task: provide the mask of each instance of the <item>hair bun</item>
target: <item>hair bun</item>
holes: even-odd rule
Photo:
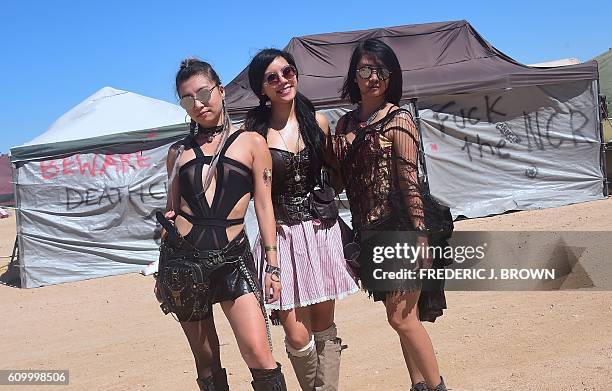
[[[182,70],[191,66],[197,63],[201,63],[203,62],[199,59],[194,57],[190,58],[187,58],[182,61],[181,62],[180,66],[180,70]]]

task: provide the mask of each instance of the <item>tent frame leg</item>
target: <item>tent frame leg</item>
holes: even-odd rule
[[[18,259],[19,255],[18,238],[17,236],[16,236],[12,252],[9,265],[13,265]]]

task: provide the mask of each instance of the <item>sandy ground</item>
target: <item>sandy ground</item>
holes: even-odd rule
[[[123,390],[195,390],[195,371],[190,350],[179,326],[171,317],[162,315],[152,294],[153,278],[134,274],[26,290],[0,285],[1,343],[0,347],[1,369],[70,369],[70,386],[31,388],[26,389]],[[612,390],[612,292],[587,290],[568,290],[548,292],[447,292],[449,310],[434,324],[425,324],[433,340],[441,369],[448,385],[454,390]],[[372,302],[361,292],[337,304],[336,320],[342,337],[349,347],[343,354],[340,390],[408,390],[408,379],[397,338],[386,322],[383,306]],[[508,214],[494,217],[458,222],[458,230],[565,230],[612,231],[612,199],[551,209]],[[249,390],[250,375],[242,361],[227,321],[218,311],[216,318],[222,346],[222,359],[229,372],[229,380],[233,390]],[[273,327],[275,356],[284,365],[289,390],[299,390],[282,345],[282,328]],[[14,241],[14,218],[0,220],[0,254],[5,265]],[[604,255],[612,245],[606,241],[582,254],[581,262],[611,260]],[[1,389],[25,390],[22,386],[0,387]]]

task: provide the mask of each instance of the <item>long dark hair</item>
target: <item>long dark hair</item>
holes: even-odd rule
[[[248,111],[245,122],[245,129],[256,131],[265,138],[267,138],[268,124],[271,114],[271,107],[267,106],[268,97],[262,93],[262,87],[266,68],[278,57],[282,57],[290,64],[297,68],[295,61],[292,55],[288,52],[276,49],[265,49],[257,53],[251,61],[248,68],[249,83],[253,92],[259,99],[259,105]],[[315,176],[317,184],[320,181],[320,172],[323,160],[323,132],[316,121],[314,105],[301,93],[297,91],[295,99],[295,110],[300,132],[306,148],[308,148],[311,158],[310,166],[311,172]]]
[[[341,93],[342,99],[349,99],[351,103],[357,103],[361,101],[361,94],[355,79],[357,77],[356,72],[357,64],[362,57],[367,54],[373,57],[374,59],[391,72],[390,77],[385,95],[386,101],[398,105],[402,96],[402,73],[399,61],[395,53],[388,45],[376,38],[371,38],[360,42],[354,50],[351,57],[348,71]]]

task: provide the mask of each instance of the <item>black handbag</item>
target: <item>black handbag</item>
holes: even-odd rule
[[[334,188],[330,185],[329,177],[327,171],[322,170],[321,175],[321,187],[312,191],[311,196],[311,203],[313,215],[322,222],[331,223],[335,222],[338,218],[339,214],[338,208],[335,201],[336,195]]]
[[[209,312],[211,304],[208,292],[210,287],[210,271],[206,270],[201,263],[196,262],[181,258],[174,258],[171,251],[166,250],[162,256],[169,257],[165,260],[164,267],[160,266],[157,277],[159,284],[160,294],[162,301],[160,307],[165,314],[174,313],[179,321],[190,321],[193,317],[202,318],[203,315]]]

